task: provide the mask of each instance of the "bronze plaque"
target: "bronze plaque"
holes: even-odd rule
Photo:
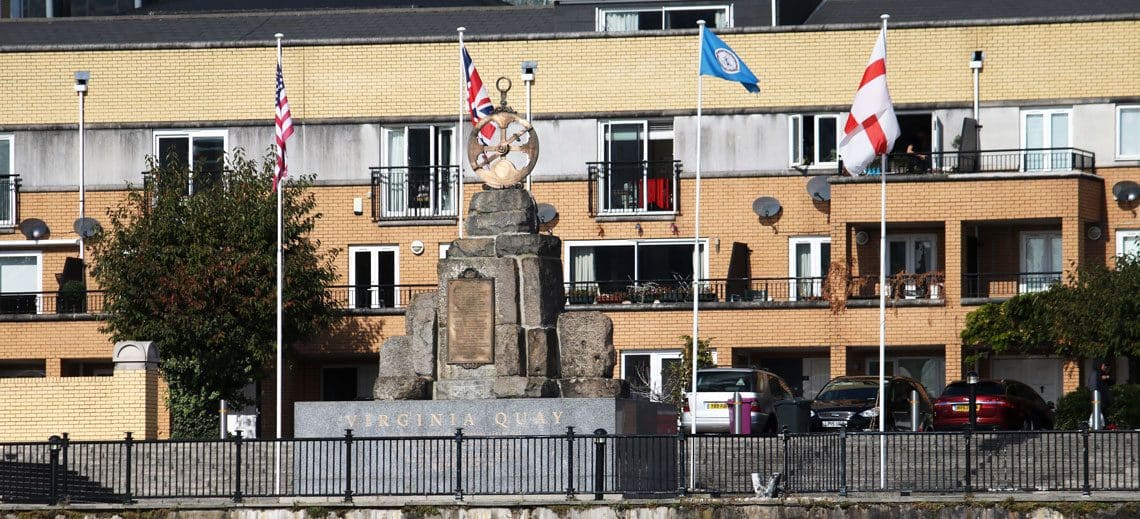
[[[448,281],[447,305],[448,363],[474,366],[494,363],[495,301],[495,293],[494,280],[490,278],[461,278]]]

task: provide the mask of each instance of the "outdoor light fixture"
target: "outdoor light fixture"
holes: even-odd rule
[[[640,223],[636,223],[635,226],[635,230],[640,237],[643,233],[643,229],[641,224]]]
[[[979,381],[979,377],[977,373],[973,371],[968,373],[967,380],[969,387],[969,427],[971,431],[975,429],[977,424],[976,402],[977,396],[977,385]]]
[[[74,76],[74,88],[78,96],[79,130],[78,140],[79,148],[78,152],[79,186],[79,219],[85,218],[85,98],[87,94],[90,75],[89,71],[75,71]],[[79,249],[79,258],[83,259],[85,255],[85,248],[84,237],[80,236]]]
[[[537,61],[530,60],[521,62],[521,79],[525,82],[531,82],[535,80],[535,73],[538,65]]]

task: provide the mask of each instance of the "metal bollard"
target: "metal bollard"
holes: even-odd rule
[[[733,395],[732,403],[731,404],[732,408],[731,412],[733,417],[732,424],[732,434],[737,435],[743,434],[742,415],[743,402],[739,391],[735,391]]]
[[[916,432],[919,430],[920,420],[919,399],[917,390],[911,390],[911,432]]]
[[[606,429],[600,428],[594,431],[595,458],[594,493],[594,500],[599,501],[604,500],[605,476],[605,468],[607,433]]]
[[[58,435],[54,435],[49,438],[49,474],[50,472],[48,504],[51,506],[57,505],[59,501],[58,496],[58,483],[57,476],[62,439]]]
[[[1102,402],[1099,390],[1093,390],[1093,395],[1092,408],[1093,406],[1091,428],[1094,430],[1100,430],[1104,428],[1103,417],[1101,406]]]

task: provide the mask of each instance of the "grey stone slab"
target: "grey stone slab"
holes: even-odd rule
[[[525,326],[556,326],[559,314],[564,310],[565,299],[562,280],[562,265],[559,258],[541,258],[534,256],[523,256],[518,258],[520,299],[520,322]]]
[[[429,400],[432,395],[432,381],[429,377],[406,376],[399,376],[395,377],[378,377],[373,388],[373,397],[378,400]]]
[[[492,367],[490,374],[465,379],[457,378],[437,381],[433,386],[434,401],[468,400],[475,399],[491,399],[495,398],[493,391],[494,372]]]
[[[522,329],[517,325],[507,324],[495,326],[495,367],[497,376],[518,376],[524,374],[526,363],[526,356],[525,343],[522,336]]]
[[[474,237],[482,237],[499,235],[505,233],[537,233],[537,219],[535,211],[531,209],[526,211],[516,210],[491,213],[480,213],[472,214],[464,221],[468,235]]]
[[[520,211],[533,210],[536,205],[529,192],[520,188],[508,188],[504,189],[491,189],[478,192],[474,194],[469,205],[469,213],[479,213],[484,214],[507,211]]]
[[[437,313],[437,294],[433,292],[417,295],[407,310],[405,320],[406,334],[410,339],[410,354],[412,358],[412,366],[416,375],[434,377],[435,373],[436,339]]]
[[[463,238],[452,241],[447,253],[447,258],[474,257],[492,257],[496,255],[496,247],[494,238]]]
[[[670,434],[676,432],[677,420],[676,407],[640,400],[604,398],[505,398],[473,400],[296,402],[294,414],[295,436],[299,438],[341,437],[346,429],[352,429],[357,437],[416,437],[453,435],[456,428],[463,428],[464,434],[493,436],[514,435],[561,435],[569,425],[582,434],[601,428],[615,434]]]
[[[524,331],[527,352],[526,363],[526,375],[533,377],[547,377],[556,378],[560,376],[557,336],[556,328],[529,328]]]
[[[555,236],[540,234],[531,234],[505,234],[498,236],[495,240],[495,253],[499,256],[537,255],[541,257],[560,258],[561,252],[561,240]]]
[[[516,398],[520,397],[539,398],[549,398],[561,396],[560,389],[557,381],[544,377],[507,376],[495,378],[492,391],[497,398]]]
[[[611,319],[603,313],[595,311],[564,313],[558,317],[558,332],[560,355],[561,376],[565,378],[611,378],[616,360],[613,344],[613,324]]]
[[[379,349],[378,377],[391,377],[416,376],[410,338],[406,336],[395,336],[387,339]]]
[[[559,380],[560,389],[564,397],[571,398],[624,398],[629,396],[628,383],[624,380],[608,378],[571,378]]]

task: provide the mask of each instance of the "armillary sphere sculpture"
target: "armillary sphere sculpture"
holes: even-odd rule
[[[495,188],[504,188],[519,184],[532,170],[536,163],[539,152],[539,143],[536,132],[529,121],[519,115],[506,104],[506,95],[510,88],[510,79],[501,76],[495,84],[501,95],[501,104],[488,116],[480,120],[475,126],[468,139],[468,161],[475,173],[489,186]],[[491,124],[495,131],[491,138],[484,137],[483,130]],[[520,161],[523,157],[527,160],[524,164]],[[505,81],[506,87],[501,86]]]

